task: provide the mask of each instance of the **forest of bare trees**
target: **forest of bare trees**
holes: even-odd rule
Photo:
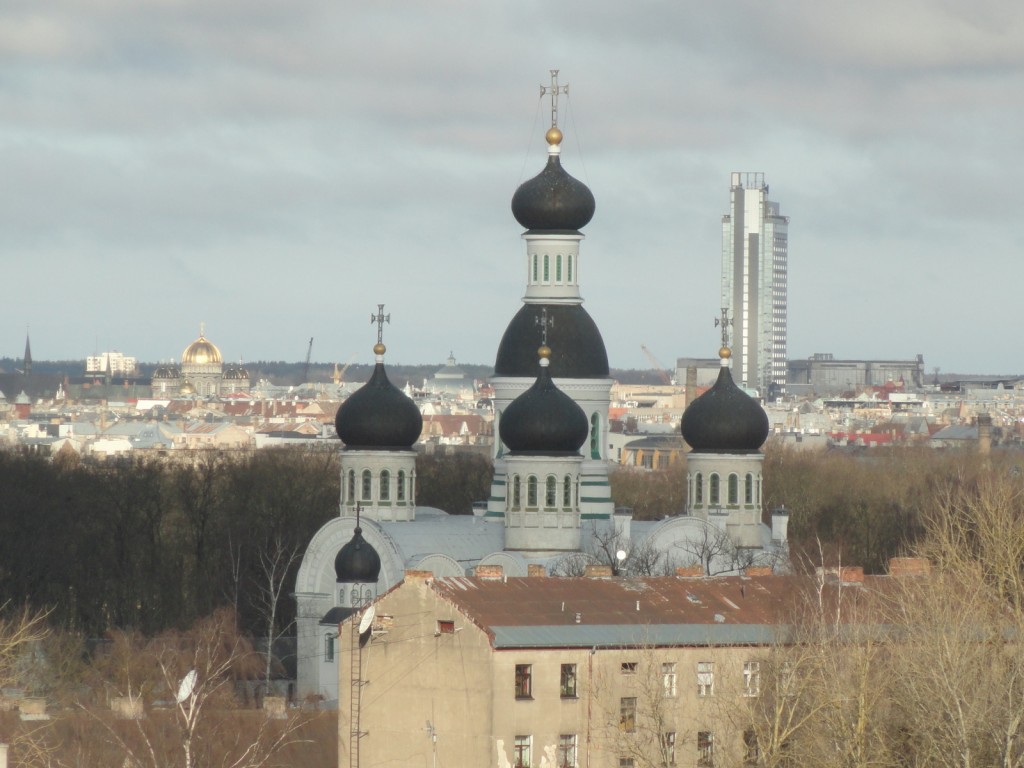
[[[42,726],[0,712],[0,740],[11,743],[21,765],[183,765],[198,765],[204,749],[232,755],[229,765],[264,766],[272,753],[301,752],[304,740],[330,734],[334,726],[299,710],[280,721],[246,714],[268,673],[268,658],[256,652],[251,639],[290,631],[293,607],[286,597],[304,546],[323,522],[338,512],[337,453],[262,451],[242,458],[203,452],[188,462],[61,463],[26,455],[0,452],[0,687],[15,687],[56,704],[62,715]],[[859,456],[794,452],[769,445],[765,465],[767,509],[784,504],[789,510],[793,571],[807,575],[806,598],[777,645],[762,651],[758,697],[721,697],[719,716],[749,734],[760,764],[771,766],[1024,766],[1024,558],[1024,476],[1013,453],[990,457],[908,450]],[[421,456],[419,501],[458,512],[486,494],[491,474],[486,459]],[[896,555],[919,555],[932,563],[930,576],[896,579],[885,593],[841,602],[822,600],[817,568],[856,565],[876,574]],[[659,473],[620,470],[611,474],[615,498],[644,518],[680,513],[684,468]],[[181,701],[176,701],[189,670],[197,670],[195,685]],[[118,717],[135,700],[146,717]],[[886,628],[851,635],[849,625]],[[666,745],[651,737],[647,745],[662,752]]]

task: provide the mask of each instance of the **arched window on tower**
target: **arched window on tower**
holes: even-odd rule
[[[532,475],[528,477],[527,486],[527,500],[526,504],[527,508],[537,508],[538,504],[538,481],[536,476]]]
[[[732,472],[728,477],[727,505],[738,505],[738,475]]]
[[[400,503],[404,503],[406,499],[406,475],[404,470],[399,470],[397,475],[396,494],[397,501]]]
[[[521,506],[521,492],[520,475],[512,475],[512,509],[518,510]]]
[[[562,255],[557,253],[556,258],[556,265],[555,276],[556,282],[561,282],[562,278]]]
[[[557,481],[555,475],[549,475],[546,480],[546,484],[545,507],[549,509],[555,508],[557,503]]]
[[[745,478],[745,490],[744,497],[745,503],[749,505],[754,503],[754,477],[752,473],[748,473]]]
[[[533,253],[532,260],[532,280],[535,284],[538,280],[538,255]]]
[[[720,479],[718,473],[712,473],[709,478],[709,505],[715,506],[720,504]]]
[[[572,491],[573,485],[571,475],[566,475],[563,484],[563,495],[562,504],[565,509],[572,509]]]
[[[390,501],[390,472],[387,470],[382,470],[379,479],[379,499],[382,501]]]
[[[704,496],[703,477],[702,473],[695,473],[694,482],[694,490],[693,499],[695,508],[703,505]]]
[[[548,283],[550,279],[549,272],[549,255],[545,252],[543,259],[543,282]]]
[[[367,469],[362,472],[361,500],[368,501],[372,499],[372,475],[371,470]]]
[[[573,269],[574,257],[570,254],[567,259],[567,282],[573,282]]]
[[[350,504],[354,504],[356,498],[355,483],[355,471],[350,469],[348,473],[347,490],[347,494],[346,501]]]
[[[600,431],[600,415],[595,412],[591,418],[590,450],[592,459],[601,459],[600,442],[601,438]]]

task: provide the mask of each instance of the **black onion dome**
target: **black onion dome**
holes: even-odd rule
[[[509,449],[510,453],[532,455],[576,454],[587,439],[589,431],[589,423],[585,413],[575,401],[555,386],[551,378],[548,367],[542,366],[534,384],[510,403],[500,418],[499,427],[500,438]]]
[[[422,429],[422,416],[414,402],[389,382],[382,362],[378,362],[369,381],[343,402],[336,415],[335,424],[338,436],[348,448],[396,449],[407,450],[419,439]]]
[[[587,186],[567,173],[562,167],[558,155],[550,155],[547,164],[540,174],[520,185],[513,196],[511,206],[514,217],[527,230],[579,230],[591,220],[595,210],[595,198]]]
[[[381,568],[380,556],[372,545],[363,538],[361,527],[356,526],[352,539],[341,548],[335,559],[336,582],[341,583],[374,583],[378,580]]]
[[[769,430],[768,418],[762,407],[752,398],[735,385],[728,367],[722,367],[717,380],[713,387],[691,403],[684,413],[682,419],[681,431],[684,438],[695,452],[748,452],[758,450],[766,440]]]
[[[537,364],[537,346],[540,340],[540,333],[537,321],[542,315],[542,310],[546,308],[548,320],[547,343],[559,352],[550,362],[550,375],[555,378],[607,378],[609,374],[608,358],[604,343],[596,324],[581,304],[524,304],[509,324],[499,345],[495,365],[495,376],[534,377]]]

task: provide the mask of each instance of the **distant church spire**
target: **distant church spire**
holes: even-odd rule
[[[25,376],[27,377],[31,376],[32,370],[32,358],[29,333],[27,329],[26,334],[26,341],[24,357],[24,363],[23,368]]]

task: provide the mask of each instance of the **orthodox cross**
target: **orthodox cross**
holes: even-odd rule
[[[552,127],[557,127],[558,123],[558,96],[561,94],[568,96],[569,92],[569,87],[567,84],[562,86],[558,86],[558,77],[559,69],[550,70],[551,78],[551,86],[540,85],[540,91],[541,97],[547,94],[551,94],[551,123]]]
[[[542,344],[547,347],[547,333],[549,328],[553,328],[555,324],[554,317],[549,318],[546,306],[539,316],[535,316],[535,324],[541,327],[542,331]]]
[[[728,317],[728,308],[724,307],[721,310],[721,318],[716,318],[714,322],[716,327],[721,326],[722,340],[722,347],[729,347],[728,329],[732,322]]]
[[[390,323],[390,313],[386,315],[383,312],[384,304],[378,304],[378,310],[377,315],[371,314],[371,324],[375,324],[378,326],[377,335],[377,344],[382,343],[383,323]]]

